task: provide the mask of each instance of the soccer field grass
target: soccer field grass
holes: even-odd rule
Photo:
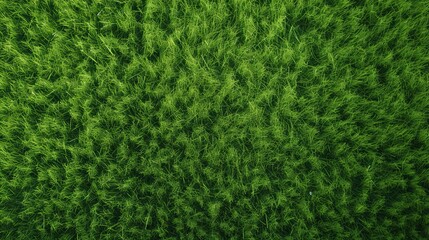
[[[0,239],[429,239],[429,0],[186,0],[0,0]]]

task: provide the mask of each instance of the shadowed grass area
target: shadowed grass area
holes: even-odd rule
[[[407,239],[429,239],[429,61],[429,1],[309,0],[198,0],[42,0],[16,1],[0,0],[0,239]]]

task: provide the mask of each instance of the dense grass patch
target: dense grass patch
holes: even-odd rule
[[[429,238],[429,68],[429,0],[373,0],[273,0],[267,1],[245,0],[40,0],[18,1],[0,0],[0,239],[260,239],[420,239]]]

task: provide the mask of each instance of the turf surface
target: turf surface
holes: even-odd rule
[[[374,1],[340,0],[272,0],[268,1],[236,0],[91,0],[0,0],[0,239],[328,239],[429,239],[429,68],[429,1],[395,0]]]

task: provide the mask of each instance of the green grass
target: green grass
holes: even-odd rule
[[[266,0],[128,0],[0,0],[0,239],[364,239],[429,239],[429,1],[395,0]]]

